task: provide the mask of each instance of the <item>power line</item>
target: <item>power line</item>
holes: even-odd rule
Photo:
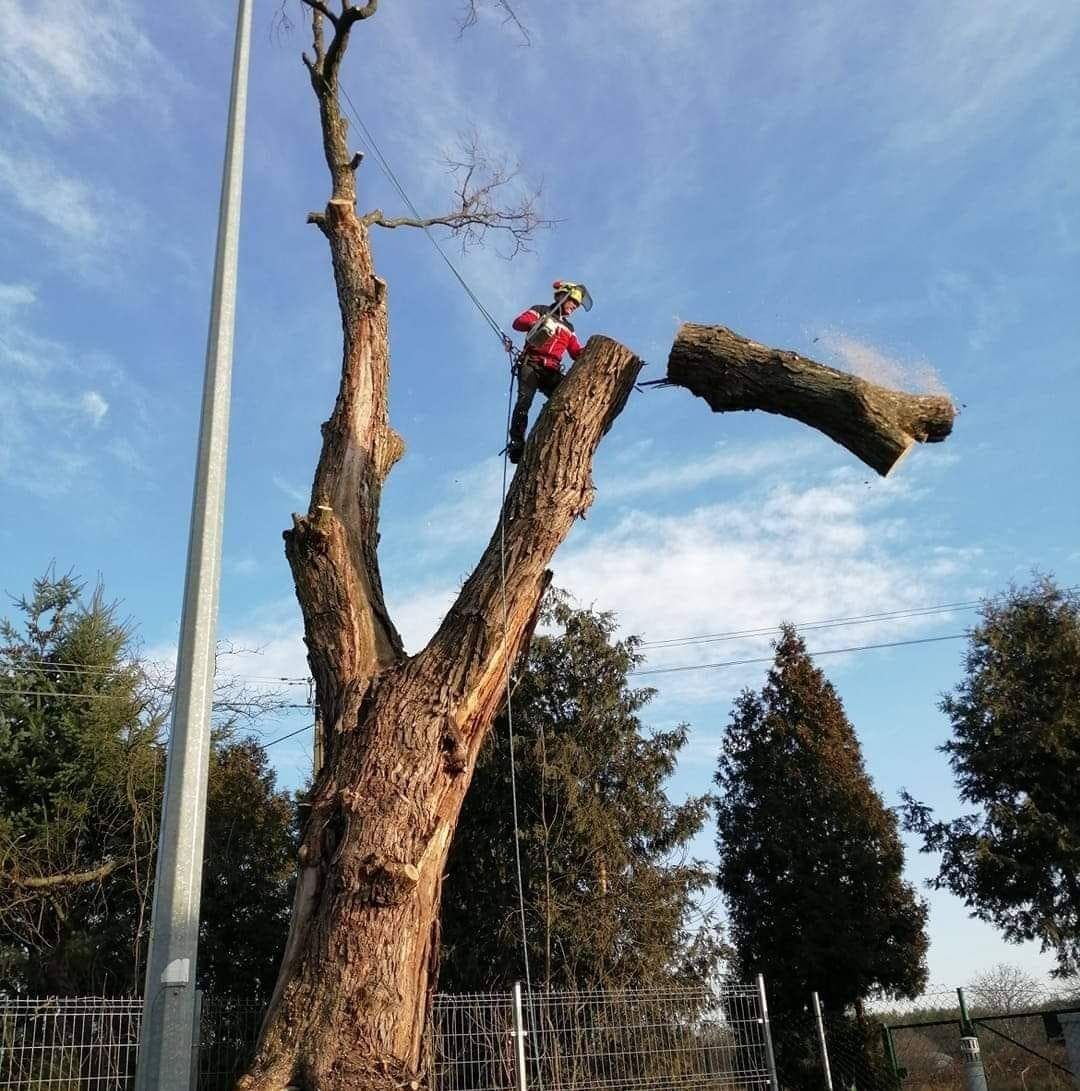
[[[0,696],[45,697],[49,698],[94,699],[113,700],[125,694],[77,691],[50,691],[15,689],[5,689],[0,678]],[[266,703],[259,701],[238,701],[225,700],[212,702],[215,709],[241,708],[266,708]],[[284,703],[282,704],[272,704],[268,710],[293,709],[309,709],[313,706],[309,703]]]
[[[880,621],[902,620],[924,617],[966,609],[977,608],[981,603],[981,599],[922,607],[913,607],[907,609],[796,623],[792,623],[798,631],[807,631],[868,624]],[[780,625],[692,636],[675,637],[643,642],[639,646],[644,649],[672,648],[766,636],[781,631]]]
[[[298,729],[264,743],[257,744],[258,748],[265,751],[269,747],[286,740],[313,729],[314,724],[308,724]]]
[[[962,639],[966,638],[969,634],[961,633],[934,637],[918,638],[900,641],[858,645],[843,648],[808,650],[807,654],[811,657],[924,644]],[[629,672],[633,676],[655,675],[706,669],[713,669],[770,662],[774,660],[775,656],[758,657],[701,664],[691,664]]]
[[[117,666],[86,664],[69,661],[55,661],[39,659],[18,660],[14,659],[0,659],[0,669],[7,668],[19,671],[54,671],[60,675],[97,674],[127,674],[134,671],[148,677],[146,669],[138,660]],[[223,672],[220,677],[223,681],[242,683],[256,683],[296,685],[309,685],[311,677],[233,675]]]
[[[875,621],[900,620],[948,612],[955,610],[976,608],[993,599],[992,595],[988,598],[901,608],[894,611],[884,611],[846,617],[823,619],[794,623],[794,627],[801,631],[845,626],[851,624],[868,624]],[[767,626],[756,628],[707,634],[678,636],[642,642],[639,646],[643,649],[688,646],[697,643],[708,643],[770,635],[780,631],[780,626]],[[1061,589],[1063,593],[1080,591],[1080,585],[1073,585]]]

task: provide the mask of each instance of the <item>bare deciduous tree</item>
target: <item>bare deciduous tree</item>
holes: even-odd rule
[[[535,425],[502,509],[501,523],[435,635],[423,650],[408,656],[384,602],[377,550],[382,483],[405,447],[389,423],[386,285],[375,273],[369,234],[371,226],[441,226],[475,235],[501,227],[519,244],[537,224],[531,205],[498,211],[488,181],[476,185],[479,152],[463,158],[457,206],[444,215],[396,220],[356,210],[358,156],[351,152],[339,98],[339,70],[352,28],[376,13],[377,0],[332,8],[321,0],[303,0],[312,11],[313,49],[304,59],[318,104],[331,190],[326,208],[309,215],[329,243],[343,334],[341,383],[333,413],[323,427],[323,443],[307,512],[295,515],[285,538],[326,738],[326,762],[311,791],[311,811],[299,852],[299,877],[289,940],[254,1062],[239,1086],[247,1091],[335,1091],[416,1087],[422,1082],[422,1041],[436,975],[440,894],[447,853],[479,749],[502,702],[508,671],[529,641],[555,550],[593,501],[592,456],[632,391],[642,363],[631,350],[605,337],[593,337]],[[869,442],[877,468],[885,466],[879,445],[901,454],[915,439],[942,439],[948,426],[923,433],[920,412],[892,412],[919,400],[879,388],[822,381],[821,368],[787,354],[715,347],[703,327],[684,327],[672,355],[669,381],[695,389],[678,367],[681,348],[695,340],[698,365],[722,386],[725,374],[772,390],[766,405],[732,404],[716,408],[762,408],[793,415],[833,435],[854,398],[865,409],[848,431],[890,435],[884,444]],[[951,421],[952,407],[943,399],[937,413]],[[732,356],[748,358],[735,369]]]

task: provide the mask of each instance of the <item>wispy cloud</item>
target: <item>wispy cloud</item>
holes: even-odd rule
[[[15,299],[18,305],[7,305],[7,321],[0,337],[0,482],[45,497],[61,495],[79,483],[99,479],[111,462],[139,472],[143,469],[138,449],[145,439],[144,394],[116,362],[107,356],[37,334],[22,313],[31,303],[17,285],[0,286],[0,300]],[[115,402],[124,408],[119,415],[109,412]]]
[[[815,451],[817,445],[808,439],[784,443],[766,443],[750,446],[717,445],[713,452],[704,456],[681,460],[674,456],[649,456],[654,468],[642,471],[621,467],[614,478],[604,481],[604,498],[618,500],[660,493],[667,495],[688,491],[703,485],[724,480],[745,479],[772,472],[783,466],[802,461]]]
[[[53,161],[31,155],[16,156],[0,149],[0,190],[22,211],[34,217],[66,239],[77,243],[90,244],[98,242],[104,233],[106,217],[100,197],[81,179],[64,174]]]
[[[122,258],[135,245],[143,220],[143,210],[134,198],[123,202],[108,184],[91,185],[86,178],[67,172],[60,157],[43,156],[17,141],[0,150],[0,225],[6,226],[11,237],[29,240],[34,244],[31,251],[24,245],[15,248],[21,259],[29,262],[30,256],[46,249],[56,264],[78,274],[80,280],[106,284],[119,276],[124,265]]]
[[[951,588],[978,564],[978,551],[924,542],[925,529],[917,508],[922,494],[917,466],[900,479],[867,484],[862,473],[848,469],[815,475],[818,483],[804,483],[807,474],[791,474],[792,461],[802,461],[791,445],[751,448],[743,457],[720,450],[682,468],[685,488],[723,477],[728,478],[728,500],[682,507],[665,515],[643,507],[624,511],[613,524],[588,520],[554,558],[555,581],[583,602],[617,612],[623,629],[657,641],[827,618],[886,612],[947,600]],[[475,488],[455,502],[432,509],[433,523],[461,531],[455,542],[484,544],[498,496],[482,499],[492,488],[493,469],[484,462],[457,477]],[[399,597],[390,590],[389,603],[410,648],[420,647],[430,637],[458,591],[455,581],[428,582]],[[663,676],[664,698],[704,702],[729,695],[762,672],[756,667],[717,676],[704,672]],[[663,666],[769,654],[767,637],[654,651],[650,665]],[[858,643],[918,634],[942,619],[912,619],[868,624],[838,635],[841,642]],[[657,479],[624,483],[622,496],[638,495],[653,500],[664,482]],[[620,468],[613,481],[605,483],[604,500],[619,492]]]
[[[422,516],[421,535],[430,551],[440,552],[474,541],[480,543],[490,536],[498,515],[501,496],[502,462],[501,458],[489,458],[448,475],[445,480],[448,499],[438,504]]]
[[[778,483],[730,501],[662,517],[641,510],[628,515],[611,529],[590,535],[562,552],[555,562],[556,582],[572,591],[579,600],[616,611],[625,630],[656,640],[756,629],[781,623],[891,611],[934,602],[971,561],[970,555],[945,548],[926,556],[919,543],[920,523],[909,506],[911,485],[887,482],[869,490],[858,474],[843,472],[826,484],[803,488]],[[664,697],[700,702],[727,697],[762,673],[759,667],[719,672],[691,672],[661,676]],[[718,644],[654,650],[649,665],[659,667],[768,655],[767,639],[740,639]],[[855,643],[925,631],[926,619],[860,626]]]
[[[35,302],[37,297],[34,289],[30,285],[17,283],[10,284],[0,283],[0,312],[10,314],[20,307],[27,306]]]
[[[101,394],[94,390],[89,390],[83,393],[79,401],[80,407],[95,426],[100,425],[109,409],[109,404]]]
[[[309,495],[297,485],[278,474],[274,474],[271,479],[274,486],[292,501],[306,510],[310,499]]]
[[[106,0],[79,7],[77,19],[65,12],[25,0],[7,0],[0,8],[0,96],[12,110],[24,113],[54,134],[65,133],[77,122],[94,118],[102,108],[129,96],[137,96],[141,108],[160,108],[164,100],[159,91],[163,80],[174,79],[171,67],[140,28],[142,9],[123,0]]]

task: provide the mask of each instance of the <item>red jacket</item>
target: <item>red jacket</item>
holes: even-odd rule
[[[528,356],[536,361],[540,366],[559,371],[563,353],[568,352],[571,358],[576,360],[584,349],[575,335],[573,325],[565,318],[552,315],[557,324],[556,333],[549,338],[529,347],[526,351]],[[513,322],[513,329],[526,333],[543,315],[548,309],[548,305],[534,305],[520,314]]]

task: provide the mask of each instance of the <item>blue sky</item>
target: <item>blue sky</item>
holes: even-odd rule
[[[968,600],[1041,568],[1080,583],[1079,523],[1075,499],[1080,163],[1080,12],[1070,0],[993,0],[887,5],[690,0],[515,5],[532,34],[528,48],[492,9],[459,41],[453,4],[385,2],[377,17],[357,27],[343,82],[416,204],[431,214],[448,207],[443,155],[468,128],[544,186],[543,207],[560,224],[511,264],[489,248],[454,260],[503,325],[560,277],[587,281],[597,302],[578,330],[606,333],[635,348],[658,378],[679,322],[723,323],[748,336],[915,389],[947,389],[964,408],[947,445],[920,449],[884,482],[815,432],[759,413],[718,417],[680,390],[636,394],[597,459],[598,502],[556,558],[556,581],[651,641]],[[232,42],[231,7],[204,0],[166,7],[102,0],[63,17],[33,0],[0,5],[0,537],[2,590],[17,594],[50,562],[100,579],[136,621],[149,650],[166,656],[177,638]],[[309,40],[298,0],[286,0],[294,31],[276,26],[277,4],[260,0],[255,15],[220,634],[263,653],[234,662],[244,677],[301,677],[307,672],[280,534],[305,501],[339,366],[339,329],[324,241],[304,220],[328,195],[312,96],[298,56]],[[501,348],[420,233],[377,235],[376,259],[391,288],[392,418],[409,446],[386,489],[381,553],[389,600],[412,650],[428,636],[491,532],[497,512],[507,377]],[[901,786],[950,814],[958,810],[940,745],[948,733],[935,701],[959,679],[959,640],[821,659],[846,702],[878,789],[893,803]],[[705,789],[734,692],[762,681],[764,665],[656,675],[655,725],[690,720],[694,733],[674,791]],[[1048,969],[1035,947],[1007,947],[949,896],[931,895],[931,981],[959,984],[999,959]],[[963,612],[807,634],[811,650],[961,632],[974,615]],[[653,651],[651,668],[767,655],[765,638]],[[370,155],[358,175],[363,206],[402,211]],[[304,735],[271,749],[286,784],[304,775],[310,743]],[[300,711],[263,727],[270,738],[305,722]],[[912,852],[908,871],[920,883],[933,864]]]

